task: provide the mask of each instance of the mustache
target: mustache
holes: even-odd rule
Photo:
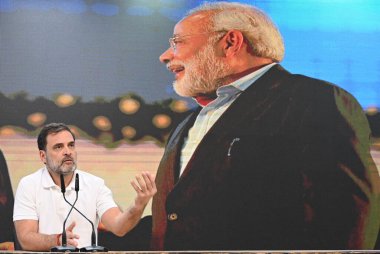
[[[67,161],[71,161],[74,162],[74,158],[70,156],[67,156],[62,160],[62,164]]]
[[[180,65],[184,66],[187,64],[183,61],[177,60],[173,60],[171,61],[166,64],[166,68],[169,69],[173,66]]]

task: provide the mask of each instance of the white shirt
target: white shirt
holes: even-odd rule
[[[18,186],[15,197],[13,220],[38,220],[39,227],[38,232],[44,234],[57,234],[62,233],[63,227],[63,223],[71,207],[70,205],[65,202],[60,187],[55,184],[46,168],[41,168],[36,172],[22,178]],[[110,189],[106,187],[103,179],[77,169],[75,172],[79,174],[79,185],[78,198],[75,207],[89,219],[93,222],[96,231],[101,217],[107,209],[117,206],[113,199]],[[66,229],[73,221],[77,222],[73,232],[79,235],[78,244],[79,248],[91,245],[91,237],[92,229],[91,224],[76,211],[73,209],[66,223]],[[65,192],[66,199],[72,204],[75,200],[76,195],[75,188],[75,175]]]
[[[221,116],[244,90],[245,90],[258,79],[274,65],[278,63],[272,63],[261,68],[239,79],[228,85],[219,87],[216,92],[217,98],[202,108],[195,121],[194,125],[190,128],[188,136],[185,140],[181,151],[180,166],[181,167],[180,174],[181,175],[198,145],[209,130]]]

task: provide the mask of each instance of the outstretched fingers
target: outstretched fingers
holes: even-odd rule
[[[76,225],[75,221],[74,221],[66,228],[66,232],[72,232],[74,228]]]
[[[73,231],[76,224],[75,221],[71,223],[66,229],[67,244],[73,246],[77,247],[78,246],[78,242],[75,240],[80,238],[79,235],[75,234]]]
[[[156,188],[154,176],[148,172],[144,172],[139,175],[136,176],[136,177],[131,183],[137,194],[136,200],[136,204],[144,205],[145,206],[149,201],[152,196],[157,192],[157,188]]]

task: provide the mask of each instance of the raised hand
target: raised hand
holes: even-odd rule
[[[135,199],[135,206],[138,207],[145,207],[149,200],[154,196],[157,191],[157,190],[154,177],[151,173],[147,172],[143,172],[142,174],[136,176],[136,177],[131,183],[137,194],[136,198]]]

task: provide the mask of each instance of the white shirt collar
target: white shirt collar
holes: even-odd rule
[[[229,94],[230,96],[239,94],[243,91],[244,91],[257,80],[263,75],[273,66],[277,64],[278,63],[271,63],[255,71],[250,73],[231,83],[230,84],[219,87],[216,92],[217,97],[218,97],[222,94]],[[202,107],[206,107],[202,105],[197,102],[197,104],[201,106]],[[196,101],[195,97],[194,100]]]
[[[45,188],[52,188],[56,187],[56,186],[60,188],[60,186],[57,186],[54,182],[47,168],[46,167],[43,169],[42,176],[42,186]],[[66,189],[75,189],[74,182],[75,184],[74,178],[75,177],[73,177],[70,183],[67,187]]]
[[[271,67],[277,64],[278,63],[271,63],[253,72],[248,74],[233,82],[227,85],[228,86],[233,86],[242,91],[244,91],[252,84],[268,71]],[[223,89],[223,86],[218,89]]]

